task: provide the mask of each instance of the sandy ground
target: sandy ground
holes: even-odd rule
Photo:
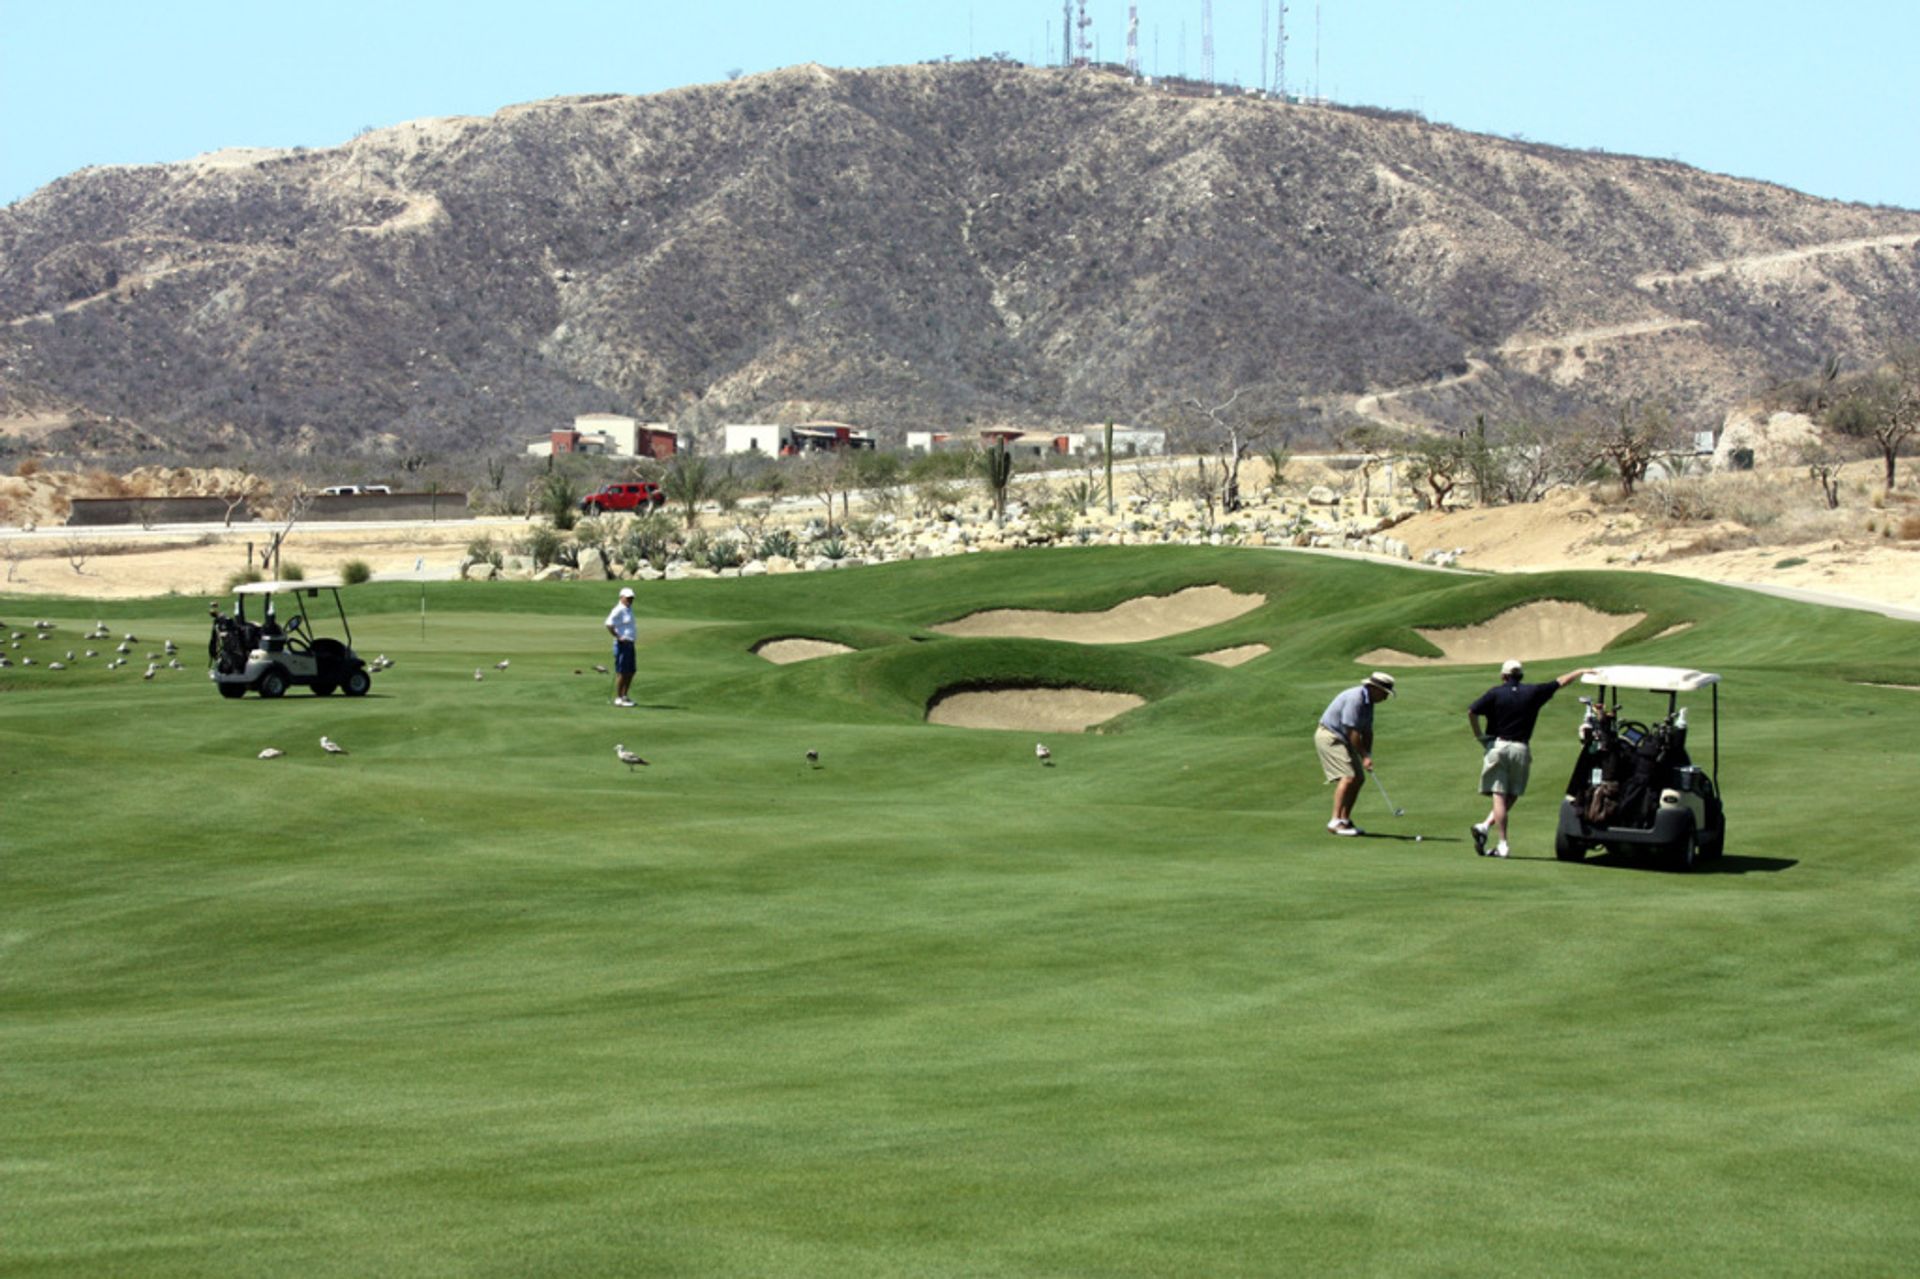
[[[1402,666],[1493,664],[1515,657],[1528,661],[1596,653],[1609,642],[1644,619],[1644,614],[1611,615],[1574,602],[1541,601],[1508,610],[1472,628],[1414,629],[1443,652],[1440,658],[1417,657],[1384,647],[1361,655],[1355,660],[1365,665]]]
[[[979,612],[929,629],[955,636],[1010,638],[1037,638],[1080,643],[1131,643],[1161,638],[1215,625],[1239,616],[1266,603],[1264,595],[1237,594],[1219,585],[1191,587],[1167,596],[1138,597],[1098,613],[1071,613],[1036,610],[1002,609]]]
[[[766,642],[754,649],[755,654],[775,664],[788,664],[856,651],[847,646],[831,642],[800,638],[788,638]]]
[[[1198,660],[1226,667],[1236,667],[1271,652],[1269,645],[1255,643],[1216,650],[1195,655]]]
[[[1909,609],[1920,608],[1920,542],[1879,539],[1828,539],[1691,554],[1674,553],[1701,540],[1701,528],[1656,529],[1636,518],[1596,505],[1583,494],[1560,492],[1533,504],[1417,514],[1396,527],[1392,534],[1407,542],[1416,560],[1435,550],[1461,551],[1460,566],[1498,572],[1545,572],[1577,569],[1649,571],[1733,584],[1796,588]]]
[[[929,723],[956,727],[1062,733],[1078,733],[1146,703],[1136,695],[1078,689],[1030,688],[955,693],[935,701],[926,711]]]
[[[58,536],[0,536],[0,594],[68,596],[104,600],[174,594],[219,595],[228,579],[249,566],[249,542],[258,556],[274,529],[261,523],[244,530],[145,534],[119,529],[76,529]],[[503,521],[414,526],[400,529],[296,528],[284,545],[282,563],[298,565],[310,575],[335,574],[346,560],[364,560],[377,576],[445,578],[455,573],[470,540],[488,534],[498,543],[525,536],[524,522]]]

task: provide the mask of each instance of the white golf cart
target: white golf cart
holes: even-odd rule
[[[1718,775],[1718,674],[1672,667],[1619,665],[1604,667],[1582,677],[1582,684],[1598,687],[1597,696],[1580,698],[1587,708],[1580,730],[1581,749],[1561,807],[1555,845],[1557,858],[1580,861],[1589,849],[1603,845],[1614,852],[1639,847],[1667,854],[1680,869],[1692,869],[1698,860],[1721,856],[1725,838],[1724,809],[1713,779]],[[1713,771],[1698,768],[1687,751],[1687,707],[1680,704],[1681,695],[1710,692]],[[1622,718],[1620,697],[1623,691],[1666,695],[1665,717],[1651,722]]]
[[[331,695],[337,688],[353,698],[367,694],[371,681],[365,662],[352,651],[350,630],[338,589],[346,584],[338,579],[313,579],[298,581],[270,581],[237,585],[233,615],[224,617],[213,605],[209,658],[214,663],[209,675],[223,697],[240,699],[250,688],[264,698],[279,698],[294,684],[309,687],[318,696]],[[319,599],[323,591],[331,595],[343,639],[317,635],[306,601]],[[292,615],[283,620],[277,611],[275,596],[292,600]],[[250,603],[256,616],[247,616]]]

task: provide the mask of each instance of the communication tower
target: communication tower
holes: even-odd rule
[[[1284,0],[1277,5],[1277,37],[1273,57],[1272,87],[1274,93],[1284,100],[1286,96],[1286,84],[1285,63],[1287,39],[1286,30],[1286,15],[1289,9]]]
[[[1073,45],[1072,0],[1062,0],[1062,27],[1061,66],[1066,67],[1073,65]]]
[[[1092,20],[1087,11],[1087,0],[1079,0],[1077,21],[1078,35],[1078,44],[1076,64],[1082,66],[1090,65],[1092,58],[1090,31],[1092,26]]]
[[[1202,0],[1201,11],[1201,78],[1203,82],[1210,85],[1214,83],[1214,56],[1212,10],[1212,0]]]
[[[1136,77],[1140,75],[1140,66],[1138,42],[1139,22],[1137,4],[1129,4],[1126,46],[1126,68],[1129,74]]]

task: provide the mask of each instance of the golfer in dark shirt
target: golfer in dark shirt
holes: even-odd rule
[[[1469,828],[1477,853],[1503,858],[1509,856],[1508,823],[1511,808],[1525,791],[1530,769],[1530,741],[1540,710],[1561,688],[1588,673],[1591,668],[1575,670],[1547,683],[1523,684],[1523,663],[1510,659],[1502,665],[1502,681],[1475,700],[1467,710],[1471,730],[1484,749],[1480,786],[1481,794],[1491,797],[1491,810],[1487,818]],[[1489,830],[1497,830],[1498,842],[1490,851],[1487,846]]]

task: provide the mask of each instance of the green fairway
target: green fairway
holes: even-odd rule
[[[1128,548],[1015,552],[771,578],[641,584],[638,710],[609,706],[606,584],[430,584],[350,590],[356,649],[396,659],[365,698],[220,699],[204,676],[205,600],[0,603],[39,664],[0,675],[0,1274],[1089,1274],[1902,1274],[1920,1260],[1920,860],[1911,831],[1920,713],[1920,686],[1920,627],[1645,573],[1455,576],[1255,549]],[[1727,856],[1682,875],[1647,857],[1555,862],[1552,830],[1580,711],[1571,688],[1542,713],[1532,791],[1516,810],[1512,860],[1475,858],[1465,828],[1485,813],[1465,710],[1494,667],[1406,667],[1378,719],[1380,775],[1407,816],[1394,820],[1369,785],[1355,816],[1374,838],[1333,839],[1311,731],[1366,650],[1434,651],[1411,628],[1471,624],[1537,598],[1647,615],[1604,658],[1720,671]],[[926,628],[983,607],[1092,610],[1208,582],[1268,597],[1265,606],[1208,630],[1116,647],[939,636]],[[1148,703],[1092,734],[1055,736],[927,726],[923,708],[941,690],[1023,682],[1137,692]],[[97,619],[141,636],[132,668],[46,670]],[[787,635],[841,642],[859,652],[777,667],[750,650]],[[139,658],[170,636],[190,669],[141,681]],[[1272,652],[1231,670],[1192,655],[1255,642]],[[1589,662],[1574,657],[1530,662],[1534,680]],[[617,741],[652,761],[631,773],[613,757]]]

